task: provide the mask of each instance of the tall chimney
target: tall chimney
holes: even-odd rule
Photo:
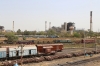
[[[64,30],[67,31],[67,24],[68,23],[64,22]]]
[[[13,33],[14,31],[14,20],[13,22]]]
[[[51,22],[49,22],[49,29],[51,29]]]
[[[92,31],[92,11],[90,11],[90,31]]]
[[[47,31],[47,21],[45,21],[45,31]]]

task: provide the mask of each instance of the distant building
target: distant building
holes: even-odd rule
[[[71,31],[75,30],[75,23],[71,22],[66,23],[65,21],[64,24],[61,25],[61,27],[57,27],[53,26],[51,29],[57,32],[66,32],[71,30]]]
[[[61,32],[62,29],[60,27],[56,27],[54,25],[51,29],[57,32]]]
[[[75,23],[70,22],[68,23],[67,24],[67,31],[70,31],[72,26],[73,30],[75,30]]]
[[[0,32],[5,32],[4,27],[5,26],[0,26]]]
[[[12,32],[12,30],[5,30],[5,32]]]

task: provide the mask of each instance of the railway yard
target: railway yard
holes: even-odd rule
[[[23,65],[24,66],[91,66],[88,64],[92,64],[89,62],[93,62],[93,64],[91,65],[96,66],[94,65],[99,63],[95,63],[99,61],[100,45],[99,43],[96,43],[94,39],[87,39],[86,38],[85,43],[84,45],[84,40],[80,40],[72,42],[68,39],[69,40],[57,40],[57,42],[51,42],[55,39],[50,40],[46,39],[47,40],[39,39],[37,42],[39,41],[39,43],[34,44],[34,43],[33,39],[32,42],[27,40],[28,41],[20,41],[19,43],[15,44],[1,44],[0,47],[1,47],[0,50],[1,55],[0,56],[0,66],[13,66],[17,60],[18,65],[21,66],[22,63]],[[21,51],[22,46],[23,48]]]
[[[59,52],[54,55],[46,56],[40,57],[43,59],[39,60],[38,58],[41,58],[39,57],[37,57],[37,60],[38,61],[34,60],[36,61],[33,60],[32,62],[32,58],[28,58],[29,59],[31,59],[31,61],[26,60],[27,58],[23,58],[24,62],[23,60],[23,66],[90,66],[91,63],[89,62],[94,62],[91,64],[95,64],[93,66],[98,63],[95,62],[99,62],[100,58],[99,54],[98,53],[100,53],[99,49],[99,47],[96,55],[95,52],[92,51],[96,49],[92,48],[87,48],[85,49],[87,54],[89,55],[87,57],[86,55],[84,59],[84,49],[82,48],[67,48],[65,49],[61,52]],[[9,61],[6,61],[6,63],[7,64],[2,66],[12,66],[14,65],[8,64],[7,63]],[[90,54],[93,54],[92,58],[90,55]],[[5,62],[1,62],[1,64],[4,63],[5,63]],[[13,61],[15,60],[10,60]],[[72,54],[74,55],[71,55]],[[45,60],[44,58],[45,57]]]
[[[100,22],[99,15],[99,10],[98,5],[100,5],[100,0],[74,0],[38,0],[29,0],[31,1],[23,0],[15,0],[17,1],[11,0],[12,1],[5,0],[1,0],[3,1],[0,1],[1,8],[0,15],[0,66],[100,66],[100,33],[99,20]],[[91,10],[90,12],[88,11]],[[92,19],[93,17],[93,21]]]

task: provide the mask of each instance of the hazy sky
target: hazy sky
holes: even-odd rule
[[[100,0],[0,0],[0,25],[4,26],[6,30],[8,29],[12,30],[12,23],[14,20],[15,24],[15,31],[19,29],[24,30],[31,30],[29,31],[35,30],[42,31],[40,30],[45,30],[45,22],[46,20],[48,24],[47,24],[49,28],[49,22],[51,22],[51,26],[60,26],[65,22],[70,22],[68,21],[74,22],[77,29],[86,28],[84,29],[89,29],[90,27],[90,11],[93,11],[93,31],[98,31],[98,29],[100,29]]]

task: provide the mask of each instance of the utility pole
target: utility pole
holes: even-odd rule
[[[22,66],[23,62],[22,57],[23,59],[23,47],[24,47],[22,43],[20,47],[21,47],[21,66]]]
[[[97,55],[97,43],[95,43],[95,49]]]
[[[84,32],[84,59],[85,57],[85,52],[86,54],[85,47],[85,29]]]
[[[14,20],[13,22],[13,33],[14,31]]]
[[[95,41],[95,51],[97,54],[97,34],[96,32]]]

